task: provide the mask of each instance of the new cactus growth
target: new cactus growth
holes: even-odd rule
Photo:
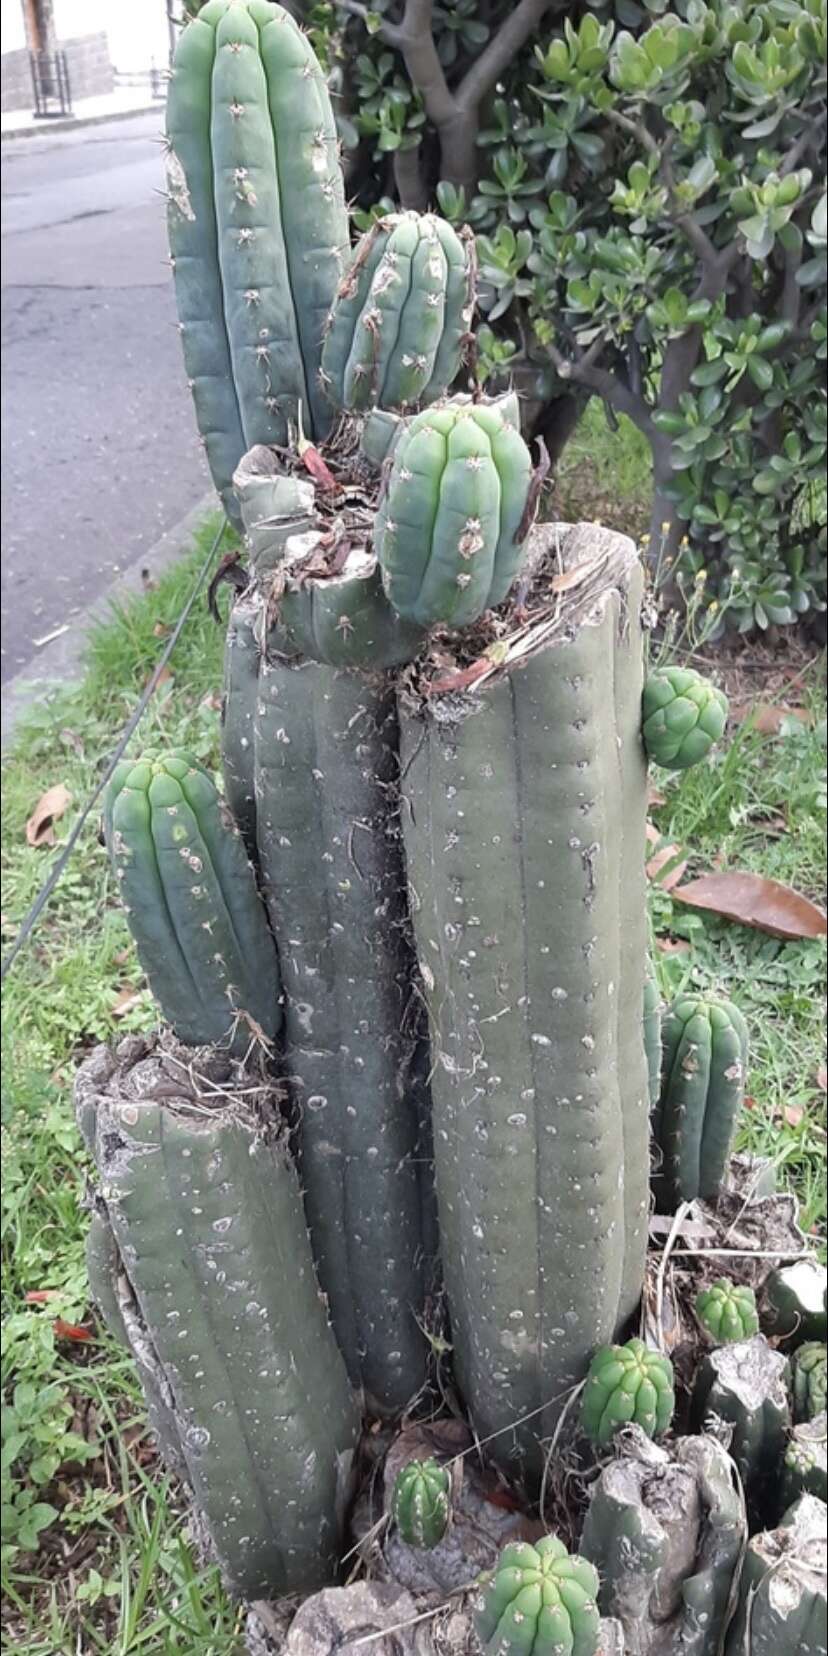
[[[761,1334],[750,1339],[714,1350],[704,1358],[697,1376],[693,1402],[695,1423],[707,1430],[718,1430],[718,1423],[731,1430],[730,1453],[736,1463],[753,1512],[761,1516],[777,1483],[791,1421],[786,1381],[788,1368],[785,1356],[771,1348]]]
[[[695,1308],[699,1322],[712,1341],[720,1346],[748,1339],[759,1332],[759,1322],[754,1291],[749,1287],[737,1285],[727,1279],[720,1279],[709,1287],[700,1291],[696,1297]]]
[[[828,1417],[824,1409],[820,1414],[796,1424],[785,1452],[781,1484],[781,1504],[783,1511],[803,1494],[808,1493],[824,1501],[828,1500]]]
[[[458,372],[469,333],[475,301],[473,239],[470,230],[457,233],[447,221],[433,215],[405,212],[380,219],[363,237],[339,285],[326,327],[321,366],[321,383],[332,402],[339,408],[355,413],[376,407],[386,410],[403,410],[431,403],[448,391]]]
[[[600,1580],[599,1605],[603,1615],[617,1616],[624,1626],[624,1656],[659,1656],[681,1652],[683,1656],[719,1656],[723,1624],[748,1528],[729,1456],[721,1445],[709,1437],[679,1438],[672,1453],[649,1442],[637,1428],[628,1428],[623,1449],[603,1470],[593,1489],[580,1543],[581,1552],[596,1566]]]
[[[184,1043],[195,1045],[232,1042],[236,1050],[244,1050],[258,1034],[269,1040],[279,1031],[282,1016],[276,950],[241,837],[206,771],[186,753],[173,752],[124,761],[114,770],[105,801],[105,825],[107,842],[139,957],[163,1015]]]
[[[670,1425],[675,1405],[672,1364],[668,1358],[635,1338],[623,1345],[608,1345],[596,1352],[589,1369],[581,1405],[581,1424],[584,1431],[594,1442],[605,1447],[621,1427],[631,1424],[638,1425],[649,1439],[664,1433]]]
[[[245,1597],[263,1597],[321,1586],[335,1577],[340,1547],[338,1515],[358,1429],[357,1415],[315,1278],[295,1171],[286,1158],[273,1101],[252,1072],[216,1053],[193,1055],[167,1038],[161,1047],[132,1037],[112,1053],[100,1048],[78,1072],[79,1110],[87,1133],[94,1118],[96,1160],[105,1212],[117,1245],[123,1289],[119,1297],[125,1328],[141,1372],[149,1371],[175,1429],[184,1470],[229,1586]]]
[[[600,1619],[597,1606],[598,1576],[592,1564],[577,1555],[569,1555],[562,1541],[549,1534],[533,1544],[517,1543],[506,1546],[482,1591],[475,1612],[475,1628],[484,1656],[596,1656],[599,1647]]]
[[[412,1461],[401,1470],[396,1479],[393,1495],[393,1517],[403,1541],[416,1548],[431,1549],[442,1540],[449,1522],[451,1482],[450,1473],[433,1459],[422,1461]]]
[[[236,515],[231,476],[243,453],[255,443],[285,443],[302,407],[306,432],[320,438],[328,427],[330,410],[318,383],[323,326],[348,257],[349,239],[336,129],[324,75],[306,36],[282,7],[267,0],[210,0],[182,32],[174,58],[167,107],[168,228],[184,354],[198,421],[215,484],[231,514]]]
[[[714,1202],[724,1177],[738,1114],[743,1101],[748,1051],[748,1034],[744,1018],[732,1002],[683,994],[670,1006],[662,1029],[662,1077],[660,1098],[652,1124],[657,1157],[654,1185],[659,1211],[674,1211],[681,1202],[701,1198]]]
[[[438,621],[456,627],[467,625],[506,597],[517,576],[532,515],[530,501],[532,461],[526,444],[498,406],[460,400],[428,408],[409,423],[394,447],[389,479],[377,516],[374,539],[391,605],[403,619],[428,627]]]
[[[725,694],[694,670],[676,666],[668,666],[656,670],[646,680],[643,696],[643,737],[648,758],[662,767],[677,770],[688,768],[702,760],[723,735],[728,715],[728,703]]]
[[[431,1019],[434,1144],[444,1273],[456,1372],[479,1436],[497,1433],[488,1450],[510,1470],[539,1479],[544,1461],[537,1440],[554,1430],[557,1399],[582,1380],[596,1346],[612,1340],[640,1301],[648,1218],[648,1079],[641,1016],[646,960],[643,853],[647,777],[640,740],[640,568],[627,539],[585,526],[581,531],[536,530],[526,560],[548,557],[553,570],[582,568],[593,576],[573,584],[554,629],[543,628],[536,646],[473,690],[420,690],[416,665],[399,693],[402,824],[418,955]],[[514,1421],[537,1409],[537,1418],[511,1432]],[[611,661],[612,696],[603,688]]]
[[[726,1642],[726,1656],[826,1656],[826,1533],[828,1513],[824,1502],[807,1493],[794,1503],[775,1530],[755,1535],[749,1541],[741,1574],[738,1608]]]
[[[762,1304],[763,1320],[769,1332],[791,1349],[816,1341],[826,1343],[826,1295],[828,1291],[828,1274],[825,1265],[811,1255],[792,1264],[780,1266],[770,1273],[764,1284]]]
[[[791,1363],[794,1418],[796,1423],[810,1420],[825,1411],[828,1398],[828,1347],[818,1342],[807,1342],[795,1352]]]

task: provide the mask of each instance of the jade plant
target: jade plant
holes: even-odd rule
[[[591,1362],[581,1402],[581,1425],[586,1435],[600,1446],[607,1446],[618,1430],[630,1424],[638,1425],[649,1439],[662,1435],[670,1426],[675,1406],[675,1398],[672,1364],[666,1356],[647,1347],[640,1339],[632,1339],[625,1345],[606,1346],[597,1351]]]
[[[723,1277],[699,1292],[695,1302],[696,1315],[704,1331],[715,1344],[724,1345],[749,1338],[760,1331],[755,1294],[750,1287],[738,1285]]]
[[[451,1477],[445,1468],[432,1458],[424,1461],[411,1461],[399,1472],[394,1485],[392,1504],[393,1518],[402,1539],[406,1544],[422,1549],[431,1549],[443,1539],[450,1519]]]
[[[475,1612],[475,1630],[485,1656],[526,1656],[595,1656],[599,1648],[598,1573],[586,1559],[568,1554],[563,1542],[553,1535],[545,1535],[533,1545],[514,1542],[503,1549],[495,1567],[483,1585]]]

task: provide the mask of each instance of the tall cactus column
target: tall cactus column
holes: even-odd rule
[[[590,1356],[631,1315],[640,1294],[646,1243],[648,1077],[641,1018],[646,962],[640,915],[645,783],[638,719],[641,576],[631,541],[596,528],[536,530],[528,561],[542,551],[560,586],[514,663],[501,665],[479,689],[429,692],[428,668],[413,675],[400,697],[403,824],[413,921],[432,1022],[435,1161],[445,1276],[458,1377],[480,1437],[501,1432],[525,1413],[542,1413],[489,1445],[494,1456],[533,1477],[540,1467],[537,1439],[552,1428],[567,1390],[583,1378]]]

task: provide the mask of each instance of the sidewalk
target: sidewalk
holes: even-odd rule
[[[36,119],[31,109],[12,110],[0,115],[0,135],[3,139],[52,133],[74,129],[82,126],[133,115],[156,108],[163,109],[163,97],[153,97],[149,84],[118,87],[111,93],[74,101],[71,116]]]

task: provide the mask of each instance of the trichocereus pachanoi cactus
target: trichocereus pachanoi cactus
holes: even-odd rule
[[[670,1450],[651,1442],[637,1426],[629,1426],[614,1455],[594,1483],[579,1545],[580,1552],[596,1567],[600,1583],[598,1604],[604,1616],[618,1617],[624,1627],[624,1656],[674,1652],[687,1656],[719,1656],[724,1622],[747,1533],[743,1504],[729,1455],[720,1443],[708,1436],[678,1438]]]
[[[774,1500],[792,1419],[787,1386],[788,1366],[785,1356],[772,1348],[762,1334],[758,1334],[749,1339],[712,1350],[703,1359],[698,1370],[693,1397],[693,1418],[696,1426],[705,1430],[718,1429],[720,1424],[730,1432],[730,1452],[738,1468],[752,1514],[761,1520]]]
[[[642,706],[644,743],[649,759],[662,767],[675,770],[685,769],[701,761],[721,738],[727,722],[728,702],[724,693],[693,669],[671,665],[654,669],[645,681]]]
[[[595,1354],[590,1365],[581,1401],[581,1426],[586,1435],[600,1446],[606,1446],[622,1426],[635,1424],[651,1439],[663,1434],[671,1423],[675,1406],[675,1396],[672,1364],[669,1358],[635,1338],[623,1345],[610,1345],[600,1348]]]
[[[642,1016],[647,950],[642,848],[646,815],[646,767],[641,741],[641,570],[631,541],[591,526],[571,530],[552,525],[533,530],[526,558],[539,583],[567,574],[560,602],[555,590],[512,661],[498,634],[463,650],[455,675],[446,669],[444,635],[403,677],[399,690],[402,822],[414,932],[432,1036],[431,1094],[444,1280],[451,1319],[455,1372],[480,1437],[493,1436],[488,1451],[514,1474],[539,1480],[544,1462],[538,1441],[555,1427],[557,1400],[582,1380],[596,1347],[613,1339],[640,1301],[647,1233],[649,1089]]]
[[[794,1421],[798,1423],[812,1419],[825,1411],[828,1400],[828,1349],[824,1343],[809,1340],[796,1350],[791,1361],[792,1388],[794,1408]]]
[[[660,1096],[653,1118],[653,1137],[656,1159],[653,1183],[658,1211],[674,1211],[681,1202],[700,1198],[714,1202],[724,1177],[737,1120],[744,1097],[748,1050],[748,1030],[742,1014],[729,1000],[688,994],[678,997],[668,1009],[662,1025],[662,1075]]]
[[[451,1473],[434,1459],[413,1460],[401,1469],[395,1481],[392,1499],[392,1515],[402,1540],[408,1545],[422,1549],[430,1549],[439,1544],[446,1532],[451,1514]]]
[[[740,1577],[738,1605],[725,1645],[726,1656],[823,1656],[826,1648],[826,1534],[828,1514],[824,1501],[805,1493],[786,1512],[777,1528],[753,1535],[748,1543]]]
[[[105,798],[104,823],[106,840],[138,955],[162,1014],[182,1042],[196,1046],[231,1043],[236,1051],[244,1051],[255,1039],[271,1040],[281,1028],[282,1008],[276,948],[240,832],[206,770],[186,752],[176,750],[123,760],[115,769]]]
[[[432,406],[410,420],[395,445],[377,513],[374,540],[390,604],[403,619],[427,627],[436,623],[464,627],[506,598],[520,569],[536,505],[531,456],[522,436],[499,406],[458,399]]]
[[[828,1272],[824,1263],[811,1254],[800,1259],[775,1267],[764,1281],[762,1293],[762,1314],[764,1327],[787,1349],[793,1349],[814,1341],[825,1342],[828,1322]]]
[[[76,1081],[76,1109],[84,1136],[93,1147],[100,1189],[97,1199],[113,1257],[100,1281],[103,1310],[136,1359],[164,1451],[192,1491],[200,1519],[230,1589],[248,1599],[312,1589],[335,1581],[341,1548],[341,1519],[359,1424],[358,1414],[315,1277],[296,1173],[287,1156],[278,1110],[268,1080],[212,1047],[194,1053],[164,1034],[159,1041],[129,1036],[114,1050],[98,1047],[81,1066]]]
[[[785,1451],[781,1472],[780,1505],[783,1511],[804,1493],[809,1493],[824,1501],[828,1501],[828,1415],[824,1409],[820,1413],[795,1425]]]
[[[600,1617],[597,1604],[598,1576],[594,1566],[583,1558],[569,1554],[563,1542],[554,1535],[545,1535],[534,1544],[514,1543],[505,1546],[488,1578],[482,1582],[475,1612],[475,1630],[484,1656],[553,1656],[560,1651],[565,1656],[598,1656],[600,1635]]]
[[[349,232],[335,122],[324,75],[307,37],[286,10],[268,0],[208,0],[181,34],[174,57],[167,103],[168,230],[184,355],[198,422],[214,482],[231,517],[239,517],[231,481],[236,466],[253,443],[285,443],[302,415],[307,435],[321,438],[333,413],[319,382],[323,327],[349,256]]]
[[[748,1286],[738,1285],[726,1278],[721,1278],[698,1292],[695,1303],[696,1316],[702,1328],[712,1342],[718,1345],[725,1345],[750,1338],[759,1332],[759,1321],[754,1290]]]
[[[323,389],[337,409],[356,414],[375,408],[394,412],[409,411],[445,396],[460,370],[464,348],[468,346],[476,296],[474,240],[469,229],[458,231],[437,215],[404,212],[379,219],[360,241],[341,280],[325,328],[320,374]]]

